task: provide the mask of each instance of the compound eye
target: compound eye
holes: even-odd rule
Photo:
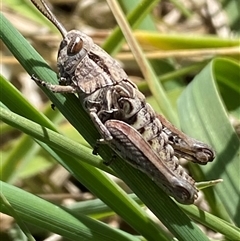
[[[83,41],[78,35],[77,37],[73,37],[69,43],[67,49],[67,54],[70,55],[74,55],[80,52],[83,47]]]

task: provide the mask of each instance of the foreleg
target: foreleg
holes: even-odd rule
[[[79,91],[79,90],[78,86],[73,86],[69,85],[63,86],[65,85],[54,85],[46,82],[40,79],[33,75],[32,75],[31,79],[32,78],[37,84],[45,87],[51,91],[55,93],[78,93]]]

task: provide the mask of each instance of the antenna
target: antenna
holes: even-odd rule
[[[40,7],[36,2],[35,0],[31,0],[31,1],[42,14],[50,21],[51,21],[60,32],[63,38],[66,36],[67,32],[65,28],[63,26],[57,19],[53,13],[51,11],[47,5],[43,0],[40,0],[42,4],[45,9],[45,10]]]

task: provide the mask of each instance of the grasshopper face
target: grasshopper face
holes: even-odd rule
[[[84,59],[87,55],[91,48],[93,44],[93,43],[92,39],[88,36],[76,30],[71,30],[73,31],[68,32],[62,41],[61,41],[58,53],[57,64],[58,70],[59,68],[60,80],[61,84],[66,85],[71,84],[69,85],[73,84],[77,85],[77,83],[74,83],[74,78],[73,78],[77,65],[82,61],[84,61]]]

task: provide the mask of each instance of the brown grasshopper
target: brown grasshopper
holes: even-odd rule
[[[156,114],[150,105],[146,103],[145,96],[140,92],[135,84],[131,82],[119,63],[93,42],[91,38],[85,34],[77,30],[66,31],[49,9],[45,2],[40,0],[45,9],[41,9],[34,0],[31,0],[36,7],[56,26],[62,35],[63,39],[59,48],[57,64],[59,71],[59,85],[53,85],[34,77],[33,78],[36,82],[54,92],[63,93],[77,93],[83,106],[90,116],[93,122],[101,135],[100,143],[104,142],[110,145],[112,149],[133,166],[150,176],[154,182],[181,203],[186,204],[193,203],[197,196],[197,190],[195,186],[195,182],[184,170],[179,164],[179,157],[183,157],[199,164],[205,164],[214,159],[214,151],[207,145],[199,141],[192,139],[177,129],[163,117]]]

